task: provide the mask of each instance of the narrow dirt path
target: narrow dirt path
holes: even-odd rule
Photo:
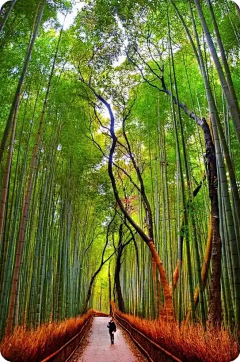
[[[115,362],[146,362],[146,359],[140,352],[134,344],[130,339],[126,332],[122,331],[119,326],[115,335],[115,344],[113,345],[110,344],[110,338],[108,333],[107,324],[110,318],[106,317],[95,317],[90,331],[88,336],[82,343],[80,348],[76,351],[71,360],[71,362],[104,362],[108,361]]]

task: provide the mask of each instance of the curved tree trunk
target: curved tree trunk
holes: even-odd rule
[[[147,245],[151,253],[152,257],[156,264],[158,269],[163,290],[165,302],[165,307],[164,312],[170,319],[174,319],[174,310],[172,298],[172,290],[169,282],[167,278],[166,272],[159,255],[155,247],[153,239],[148,235],[144,231],[132,218],[125,208],[123,203],[119,195],[117,186],[113,171],[113,159],[115,150],[117,143],[117,139],[114,128],[115,128],[115,120],[110,104],[100,95],[99,95],[91,85],[86,83],[84,79],[80,76],[80,80],[89,87],[94,94],[106,107],[108,111],[110,118],[110,131],[112,142],[110,149],[108,161],[108,171],[116,201],[126,219],[139,235],[142,239]],[[133,161],[134,167],[138,175],[138,173],[136,166]],[[151,214],[147,214],[147,218],[151,218]],[[152,228],[147,231],[151,234],[152,232]],[[149,223],[147,227],[152,226]],[[123,125],[126,118],[124,118]],[[130,156],[131,158],[131,151]]]
[[[112,144],[110,150],[108,165],[108,170],[114,193],[117,202],[122,212],[126,218],[129,222],[142,238],[147,245],[151,253],[152,257],[156,264],[159,272],[164,294],[165,302],[165,307],[164,312],[167,317],[171,319],[174,318],[174,311],[172,299],[172,290],[167,278],[166,272],[163,266],[162,262],[156,249],[153,240],[147,235],[145,233],[141,228],[131,217],[126,210],[120,198],[117,187],[115,179],[113,172],[113,157],[117,141],[117,138],[115,134],[114,127],[115,120],[110,106],[101,96],[98,96],[103,103],[105,104],[109,112],[110,117],[111,121],[110,130],[112,138]]]

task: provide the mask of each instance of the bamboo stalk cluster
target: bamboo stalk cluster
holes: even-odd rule
[[[153,319],[209,322],[218,327],[222,322],[233,330],[240,321],[240,269],[239,235],[240,217],[239,180],[239,137],[240,131],[239,92],[234,81],[239,71],[239,65],[234,56],[235,47],[239,50],[238,21],[231,6],[222,0],[223,9],[213,6],[212,1],[162,2],[156,5],[135,3],[127,9],[123,4],[114,8],[116,19],[112,18],[113,5],[106,1],[106,15],[109,25],[102,21],[103,11],[98,8],[100,4],[94,2],[79,14],[72,28],[58,30],[55,10],[46,2],[32,3],[32,12],[18,0],[2,15],[0,50],[7,60],[3,65],[0,80],[12,79],[7,86],[6,104],[1,114],[4,119],[2,128],[0,154],[1,203],[0,210],[0,323],[1,337],[18,325],[35,328],[42,324],[76,316],[93,306],[107,310],[112,294],[121,311]],[[228,31],[234,45],[229,41],[227,54],[222,33],[224,21],[231,25]],[[123,51],[126,61],[118,67],[113,66],[114,60]],[[14,21],[19,20],[18,9],[23,19],[23,30],[18,22],[13,28]],[[124,48],[119,49],[119,40],[123,40]],[[49,21],[53,21],[53,29],[48,29]]]

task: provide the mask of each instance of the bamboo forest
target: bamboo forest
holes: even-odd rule
[[[5,2],[0,11],[0,337],[0,350],[4,360],[15,362],[66,361],[185,361],[228,362],[238,358],[240,336],[240,12],[236,2],[225,0],[13,0]],[[111,315],[116,324],[115,345],[111,346],[107,326]]]

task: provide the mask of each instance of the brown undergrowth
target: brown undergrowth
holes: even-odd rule
[[[149,338],[174,355],[183,361],[194,362],[229,362],[234,360],[238,355],[238,342],[229,333],[226,329],[222,328],[217,330],[212,328],[205,330],[203,326],[199,324],[191,325],[181,324],[180,326],[175,322],[168,322],[164,320],[157,320],[151,321],[122,313],[116,310],[114,312],[130,323],[130,324]]]
[[[87,313],[79,317],[71,318],[61,322],[54,322],[50,324],[45,324],[34,330],[27,331],[22,327],[15,328],[13,334],[5,338],[0,345],[1,352],[4,358],[12,362],[39,362],[56,351],[77,334],[87,319],[93,315],[93,310],[89,310]]]

